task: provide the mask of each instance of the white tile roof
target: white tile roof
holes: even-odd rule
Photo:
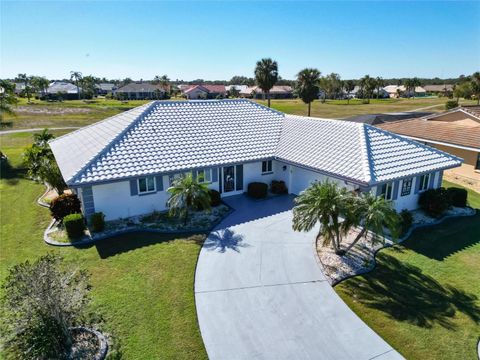
[[[143,175],[183,171],[190,169],[274,158],[286,161],[362,184],[370,184],[460,165],[461,159],[365,124],[287,115],[246,100],[232,100],[180,101],[169,102],[159,101],[150,103],[55,139],[50,144],[67,184],[75,185],[116,180]]]

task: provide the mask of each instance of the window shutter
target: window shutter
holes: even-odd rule
[[[217,168],[211,168],[212,176],[212,182],[217,182],[219,177],[218,176],[218,172],[220,171],[220,167],[217,171]]]
[[[393,183],[392,196],[392,200],[396,200],[398,196],[400,184],[400,181],[394,181]]]
[[[243,190],[243,165],[237,165],[236,168],[236,191]]]
[[[198,172],[197,170],[193,170],[191,171],[192,177],[195,181],[196,180],[198,176]]]
[[[428,189],[433,189],[434,187],[435,173],[431,173],[429,179]]]
[[[381,195],[382,189],[382,184],[377,184],[376,189],[376,195],[377,197]]]
[[[443,171],[440,171],[439,174],[438,178],[437,187],[441,187],[442,185],[443,175]]]
[[[163,176],[156,176],[155,178],[156,184],[156,189],[158,193],[158,191],[162,191],[164,190],[163,183]]]
[[[220,166],[218,169],[217,175],[218,173],[219,187],[219,192],[222,193],[222,182],[221,178],[222,179],[220,171],[221,173],[222,169]]]
[[[130,190],[131,196],[139,195],[138,194],[137,180],[135,179],[131,180],[130,181]]]
[[[420,187],[421,180],[421,176],[419,176],[415,178],[415,189],[414,193],[417,194],[418,194]]]

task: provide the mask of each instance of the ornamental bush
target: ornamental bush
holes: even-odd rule
[[[271,187],[271,189],[272,193],[277,194],[284,194],[288,193],[288,189],[286,186],[285,182],[283,181],[272,180]]]
[[[103,212],[97,212],[93,214],[92,214],[90,219],[93,231],[94,232],[100,232],[104,230],[105,226],[105,214],[104,216]]]
[[[458,102],[455,100],[448,100],[445,104],[445,109],[448,110],[458,107]]]
[[[429,215],[435,217],[439,217],[447,210],[450,205],[448,196],[445,188],[438,188],[436,189],[430,189],[420,194],[419,199],[419,204],[422,209]]]
[[[62,220],[66,216],[70,214],[81,213],[81,203],[76,194],[62,194],[51,201],[50,206],[50,210],[53,217],[58,221]]]
[[[267,196],[268,189],[268,185],[266,183],[256,182],[251,182],[253,183],[249,183],[247,192],[249,196],[250,196],[257,199],[264,198]]]
[[[466,189],[454,187],[449,187],[451,188],[447,188],[447,194],[450,206],[462,207],[466,207],[467,205],[467,201],[468,193]]]
[[[406,209],[403,209],[399,214],[399,223],[402,236],[404,234],[405,234],[412,225],[413,221],[413,217],[411,212]]]
[[[210,200],[211,206],[214,207],[219,206],[221,203],[221,196],[219,192],[213,189],[211,189],[209,190]]]
[[[71,239],[76,239],[81,237],[84,233],[85,225],[83,216],[79,213],[74,214],[66,215],[63,221],[68,237]]]

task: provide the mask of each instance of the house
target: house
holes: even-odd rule
[[[20,95],[25,89],[25,83],[23,82],[17,82],[13,84],[15,85],[14,92],[16,95]]]
[[[480,106],[465,106],[457,108],[438,114],[434,114],[418,119],[411,119],[389,123],[380,124],[378,127],[421,142],[464,159],[464,162],[462,166],[447,171],[447,173],[452,175],[480,181]]]
[[[81,198],[84,214],[88,219],[93,212],[102,211],[108,220],[133,216],[166,209],[166,203],[169,196],[167,189],[177,177],[189,172],[207,182],[209,187],[220,192],[222,197],[244,193],[251,182],[269,183],[273,180],[284,180],[291,194],[299,194],[315,181],[331,180],[353,191],[368,191],[393,201],[397,210],[416,208],[419,192],[440,186],[443,170],[461,165],[461,159],[449,154],[369,125],[338,120],[318,119],[287,115],[245,99],[197,101],[155,101],[106,119],[50,141],[50,146],[66,183]]]
[[[291,86],[283,85],[274,85],[270,91],[270,99],[285,99],[293,97],[293,90]],[[258,86],[251,86],[253,87],[248,87],[240,92],[240,97],[248,98],[263,99],[265,95],[262,89]]]
[[[96,89],[97,95],[102,95],[113,94],[117,88],[115,84],[111,83],[101,83],[96,85]]]
[[[403,97],[414,96],[419,97],[426,96],[426,89],[420,86],[415,87],[415,89],[414,93],[410,91],[406,93],[406,87],[402,85],[398,86],[396,85],[388,85],[383,88],[383,90],[388,94],[390,98],[394,98]]]
[[[225,85],[190,85],[189,87],[182,89],[183,93],[187,99],[208,99],[225,98],[227,91]]]
[[[139,82],[137,83],[130,83],[119,88],[114,92],[115,96],[119,98],[131,100],[148,100],[161,99],[165,97],[165,90],[159,85],[154,85],[149,83],[143,82]]]
[[[248,85],[228,85],[226,86],[225,86],[227,93],[232,93],[232,90],[234,90],[239,94],[243,91],[247,89],[248,87]]]
[[[60,97],[65,100],[71,100],[78,99],[78,92],[83,90],[80,86],[79,88],[74,84],[63,81],[53,81],[48,87],[46,92],[46,96],[50,98],[53,97]]]
[[[425,91],[429,94],[441,95],[446,96],[453,93],[454,87],[454,85],[449,84],[445,84],[443,85],[425,85],[424,87]]]

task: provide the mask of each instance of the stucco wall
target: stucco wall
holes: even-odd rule
[[[452,147],[436,144],[429,144],[429,145],[438,149],[457,156],[464,159],[464,163],[459,167],[447,170],[448,173],[454,175],[458,175],[466,177],[480,181],[480,171],[475,169],[478,152],[471,151]]]

